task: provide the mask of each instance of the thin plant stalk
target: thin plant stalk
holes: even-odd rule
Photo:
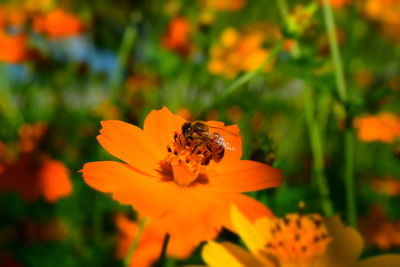
[[[321,203],[323,212],[326,217],[330,217],[334,215],[333,206],[330,197],[330,192],[327,180],[324,169],[324,154],[322,140],[322,132],[321,125],[315,117],[315,108],[314,104],[311,90],[306,90],[305,103],[304,102],[307,125],[309,130],[310,141],[313,158],[313,169],[314,175],[317,185],[319,191],[321,196]]]
[[[139,243],[141,237],[143,233],[147,222],[147,218],[144,218],[140,221],[138,231],[134,239],[124,260],[124,265],[126,266],[130,266],[133,255]]]
[[[273,60],[278,54],[282,48],[284,41],[285,40],[280,40],[272,49],[264,62],[254,70],[243,75],[231,83],[224,92],[223,95],[224,98],[229,95],[236,91],[236,90],[256,76],[262,69],[273,61]]]
[[[281,50],[283,46],[284,42],[284,40],[280,40],[271,50],[264,62],[251,72],[248,72],[244,74],[237,79],[233,81],[215,101],[210,105],[206,107],[202,110],[200,111],[203,112],[206,108],[208,109],[212,106],[216,104],[220,101],[224,99],[235,92],[242,86],[252,79],[266,66],[273,61]]]
[[[128,62],[129,56],[132,50],[136,40],[137,36],[137,26],[141,19],[141,14],[137,11],[133,11],[130,18],[130,23],[126,26],[120,46],[118,50],[117,57],[117,65],[112,77],[111,76],[110,88],[111,86],[110,98],[114,100],[119,96],[119,89],[121,85],[123,78],[124,71]]]
[[[155,265],[157,267],[164,267],[166,264],[167,255],[167,250],[170,238],[170,235],[168,234],[166,234],[163,241],[163,244],[159,259]]]
[[[329,44],[335,72],[335,77],[336,85],[339,97],[346,110],[346,114],[345,118],[346,122],[349,121],[348,115],[349,99],[344,76],[343,67],[336,35],[336,28],[332,10],[330,5],[329,0],[323,0],[323,8],[324,18],[327,30]],[[354,181],[354,169],[353,134],[347,123],[345,132],[344,151],[344,158],[345,164],[344,177],[346,190],[347,212],[347,218],[350,226],[355,227],[356,225],[356,207]]]
[[[288,8],[288,6],[286,0],[277,0],[277,3],[279,11],[285,22],[286,23],[288,15],[289,15]]]

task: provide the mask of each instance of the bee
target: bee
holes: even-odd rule
[[[178,139],[181,145],[183,145],[191,149],[191,154],[202,154],[204,157],[202,163],[204,165],[208,165],[212,159],[217,163],[221,161],[225,153],[225,149],[234,150],[217,131],[224,132],[235,136],[239,136],[237,134],[229,131],[222,128],[211,126],[202,121],[186,122],[181,127],[181,133]],[[210,130],[214,128],[214,131]]]

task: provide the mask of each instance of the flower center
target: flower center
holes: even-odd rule
[[[167,156],[164,161],[167,167],[171,169],[172,171],[173,180],[179,185],[184,186],[188,186],[198,178],[201,173],[204,173],[206,164],[207,166],[211,160],[210,155],[211,151],[201,142],[194,143],[189,141],[183,134],[178,134],[176,131],[174,134],[174,142],[170,145],[167,146]]]
[[[283,218],[276,218],[270,227],[271,238],[260,253],[274,256],[281,264],[281,266],[310,266],[318,257],[324,253],[331,239],[320,215],[316,214],[305,215],[299,214],[288,214]]]

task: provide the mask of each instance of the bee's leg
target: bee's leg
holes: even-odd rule
[[[195,145],[192,149],[191,154],[200,154],[202,153],[200,149],[200,147],[201,143],[199,143]]]
[[[185,147],[186,141],[185,137],[181,134],[177,136],[176,144],[179,148],[180,149],[184,149]]]

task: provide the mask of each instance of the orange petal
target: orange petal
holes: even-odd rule
[[[165,226],[167,231],[171,233],[171,237],[183,240],[188,244],[196,246],[202,241],[215,238],[224,223],[227,219],[229,202],[230,199],[223,194],[210,191],[200,187],[181,187],[179,194],[176,198],[173,211],[160,219],[159,223]]]
[[[147,176],[126,164],[112,161],[96,162],[86,163],[82,171],[84,180],[92,187],[103,192],[112,193],[114,198],[124,204],[129,204],[142,213],[143,216],[160,216],[166,213],[172,212],[174,208],[172,204],[178,194],[177,191],[178,188],[174,182],[165,182],[161,181],[157,178]]]
[[[214,170],[209,175],[209,186],[213,189],[224,192],[246,192],[279,186],[282,181],[281,171],[277,169],[264,164],[253,161],[243,160],[235,161],[224,165],[223,168],[217,168],[218,164],[214,164]]]
[[[160,110],[154,110],[148,114],[145,120],[144,125],[144,132],[148,135],[152,137],[158,145],[158,148],[166,154],[167,150],[167,145],[171,144],[174,140],[173,141],[174,132],[180,132],[182,126],[186,121],[182,117],[172,114],[165,106]]]
[[[143,130],[133,125],[121,121],[111,120],[101,122],[103,128],[100,131],[101,135],[98,136],[98,140],[103,147],[112,155],[124,161],[137,169],[142,171],[151,175],[157,175],[157,170],[159,167],[158,162],[163,159],[163,156],[156,145],[153,141],[150,136],[146,135]]]

